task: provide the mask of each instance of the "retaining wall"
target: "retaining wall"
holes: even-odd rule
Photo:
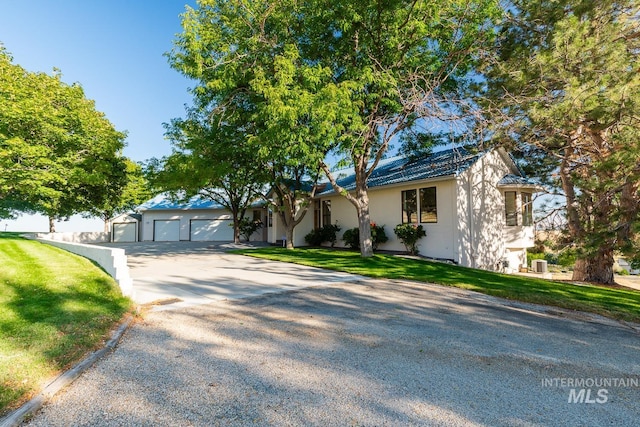
[[[69,242],[34,236],[39,241],[68,251],[92,260],[99,264],[106,272],[114,278],[120,287],[122,294],[131,298],[135,297],[134,296],[133,282],[130,276],[124,249],[118,248],[112,248],[81,243]],[[58,235],[64,233],[54,233]],[[46,235],[47,233],[41,233]]]

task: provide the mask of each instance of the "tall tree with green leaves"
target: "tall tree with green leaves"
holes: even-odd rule
[[[125,160],[126,167],[125,171],[126,183],[123,188],[121,185],[105,186],[105,193],[103,199],[91,204],[89,208],[83,213],[85,216],[101,218],[104,222],[104,231],[109,233],[109,221],[116,216],[125,212],[133,209],[148,200],[153,196],[151,189],[143,174],[142,165],[127,158]]]
[[[320,166],[335,135],[337,102],[345,92],[332,83],[331,70],[308,62],[300,55],[295,38],[291,38],[290,29],[299,25],[298,16],[300,5],[294,1],[282,1],[276,5],[267,1],[199,1],[197,10],[189,8],[183,17],[184,31],[175,42],[175,47],[169,56],[172,66],[199,83],[194,90],[194,109],[201,112],[203,126],[219,129],[216,133],[230,135],[229,128],[235,126],[237,137],[200,140],[203,144],[220,147],[214,152],[229,152],[232,157],[235,151],[247,154],[241,157],[264,172],[263,182],[269,182],[269,196],[265,198],[284,226],[287,248],[293,248],[293,230],[305,216],[314,187],[320,173]]]
[[[87,211],[96,204],[100,204],[114,192],[120,191],[126,180],[124,157],[120,154],[124,146],[125,134],[114,129],[113,125],[96,109],[93,101],[86,99],[83,90],[79,84],[68,85],[62,82],[60,72],[52,76],[42,73],[31,73],[12,63],[12,57],[4,50],[0,50],[0,172],[0,197],[5,205],[10,202],[14,210],[25,210],[42,213],[50,218],[50,231],[54,231],[53,220]]]
[[[492,36],[492,18],[498,14],[497,2],[492,0],[462,1],[372,1],[286,0],[281,2],[200,0],[197,9],[189,8],[183,17],[184,32],[179,36],[170,55],[172,66],[199,82],[193,93],[200,102],[199,109],[207,106],[212,113],[222,116],[235,106],[239,97],[251,103],[253,110],[251,123],[257,125],[249,136],[249,141],[259,141],[270,159],[301,159],[311,173],[319,165],[327,175],[336,191],[346,197],[356,208],[359,222],[362,256],[372,256],[367,179],[396,137],[413,129],[420,118],[433,117],[443,120],[451,117],[462,88]],[[353,164],[356,175],[356,190],[350,192],[339,186],[324,158],[330,150]]]
[[[240,243],[240,223],[248,208],[259,199],[264,187],[265,172],[263,167],[255,161],[255,154],[244,143],[246,136],[239,122],[231,118],[225,123],[210,124],[207,114],[197,109],[191,109],[186,119],[174,119],[167,127],[167,135],[173,146],[173,153],[161,159],[150,159],[145,168],[145,174],[155,192],[167,192],[174,200],[185,201],[196,195],[213,201],[229,210],[232,215],[235,242]]]
[[[566,0],[557,2],[533,1],[514,1],[508,8],[500,39],[499,60],[490,66],[487,99],[507,117],[497,135],[517,142],[524,161],[532,172],[542,178],[566,198],[565,211],[567,223],[564,244],[577,252],[578,259],[573,274],[575,280],[613,284],[614,254],[619,251],[638,259],[638,238],[640,195],[640,39],[640,7],[636,1],[595,1]]]

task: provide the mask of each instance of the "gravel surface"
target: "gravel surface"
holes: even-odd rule
[[[117,349],[100,361],[29,420],[29,426],[390,426],[432,425],[437,426],[535,426],[540,425],[637,426],[640,415],[640,387],[608,387],[606,403],[568,403],[571,387],[543,385],[545,378],[638,378],[640,374],[640,337],[636,331],[619,325],[570,319],[523,309],[463,290],[408,283],[369,280],[359,284],[349,283],[266,295],[171,311],[151,312],[126,332]],[[593,387],[592,400],[600,388]]]

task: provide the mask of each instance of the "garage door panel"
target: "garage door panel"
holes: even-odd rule
[[[137,223],[113,223],[113,242],[136,242],[136,231]]]
[[[179,234],[180,224],[179,220],[154,220],[154,241],[179,241]]]
[[[230,225],[232,221],[221,219],[215,219],[211,220],[191,220],[191,230],[190,241],[229,241],[233,240],[233,229]]]

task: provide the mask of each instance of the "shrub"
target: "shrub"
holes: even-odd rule
[[[373,250],[377,250],[379,245],[384,243],[388,241],[388,238],[384,229],[384,225],[378,227],[375,223],[371,223],[371,233]],[[347,246],[351,247],[353,249],[360,249],[359,228],[356,227],[345,231],[342,238]]]
[[[576,259],[577,258],[575,250],[571,249],[565,249],[558,254],[558,264],[565,267],[571,267],[575,265]]]
[[[314,246],[320,246],[322,243],[327,242],[331,243],[332,248],[337,240],[337,232],[339,232],[341,228],[336,224],[327,224],[320,228],[315,229],[310,232],[305,236],[305,240],[309,245]]]
[[[262,221],[256,220],[252,220],[244,216],[239,223],[239,229],[240,235],[244,237],[248,242],[252,234],[259,230],[263,227]]]
[[[422,225],[412,224],[399,224],[394,228],[394,232],[398,238],[402,241],[406,249],[410,254],[414,255],[418,253],[417,243],[421,238],[426,236],[426,232]]]

